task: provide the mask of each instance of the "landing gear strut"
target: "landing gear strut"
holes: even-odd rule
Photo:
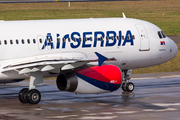
[[[42,72],[35,72],[31,73],[29,86],[29,90],[28,88],[24,88],[19,92],[19,96],[17,97],[19,97],[19,101],[22,103],[38,104],[39,103],[41,99],[41,95],[39,91],[35,89],[34,89],[36,85],[42,83],[43,81],[43,76]]]
[[[123,81],[124,81],[122,85],[122,90],[125,91],[132,92],[134,89],[134,84],[131,82],[129,82],[130,78],[128,72],[130,71],[127,70],[122,71],[124,72],[124,76]],[[131,72],[132,72],[132,71],[131,70]]]

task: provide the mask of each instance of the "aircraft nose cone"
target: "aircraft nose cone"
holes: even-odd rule
[[[170,53],[172,54],[172,58],[174,58],[178,52],[178,47],[174,41],[169,38],[171,42]]]

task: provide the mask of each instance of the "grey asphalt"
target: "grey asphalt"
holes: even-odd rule
[[[167,37],[171,38],[176,44],[180,44],[180,36],[175,36],[171,35]]]
[[[178,120],[180,116],[179,114],[180,112],[180,73],[175,73],[148,74],[132,75],[132,81],[135,85],[135,89],[132,93],[124,92],[120,89],[116,91],[111,93],[95,94],[78,94],[67,92],[63,92],[58,90],[55,84],[55,80],[44,80],[44,83],[36,87],[42,94],[42,98],[41,102],[37,105],[24,104],[20,103],[17,97],[21,88],[28,87],[28,81],[22,81],[24,82],[2,85],[0,85],[0,119],[7,120],[36,120],[34,119],[43,120],[54,120],[58,119],[63,120],[101,120],[161,120]]]

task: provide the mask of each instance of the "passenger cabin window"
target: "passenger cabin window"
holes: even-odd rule
[[[34,38],[33,41],[34,45],[36,42],[36,40]]]
[[[87,39],[88,38],[84,37],[85,41],[87,41]]]
[[[16,40],[16,44],[19,44],[19,42],[20,41]]]
[[[13,42],[14,41],[10,40],[10,44],[13,44]]]
[[[51,39],[49,37],[48,39],[49,43],[51,43]]]
[[[60,42],[60,38],[57,38],[57,42],[59,43]]]
[[[65,38],[63,38],[63,42],[65,42]]]
[[[42,43],[42,39],[40,37],[39,42]]]
[[[76,38],[75,37],[73,38],[74,42],[76,42]]]
[[[28,44],[30,44],[30,39],[27,39]]]
[[[117,36],[117,40],[119,40],[119,36]]]
[[[127,38],[127,40],[130,40],[130,35],[128,35]]]
[[[103,41],[103,37],[101,35],[101,41]],[[91,36],[91,38],[92,38],[92,37]],[[91,39],[91,41],[92,41],[92,40]]]
[[[24,44],[24,39],[21,40],[22,44]]]
[[[68,40],[69,43],[71,41],[69,37]]]
[[[124,40],[124,36],[122,36],[122,40]]]
[[[7,43],[7,41],[5,39],[4,42],[5,46]]]
[[[135,37],[136,36],[132,35],[133,39],[135,39]]]
[[[114,40],[114,38],[115,37],[111,36],[111,39]]]
[[[160,31],[158,31],[158,35],[161,40],[162,38],[162,36]]]
[[[110,37],[106,36],[106,40],[109,40],[109,38]]]
[[[79,37],[79,41],[81,42],[81,37]]]

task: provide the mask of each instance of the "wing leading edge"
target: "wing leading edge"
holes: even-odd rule
[[[3,67],[2,72],[12,71],[16,71],[20,74],[25,74],[35,72],[41,71],[42,72],[57,70],[58,71],[57,73],[61,72],[58,70],[68,70],[77,68],[86,64],[90,62],[98,62],[99,67],[100,66],[102,65],[104,61],[113,61],[117,60],[113,57],[106,57],[102,55],[99,53],[95,52],[98,58],[69,58],[61,59],[63,58],[57,59],[49,59],[39,60],[28,62],[19,63],[11,64],[7,66]]]

